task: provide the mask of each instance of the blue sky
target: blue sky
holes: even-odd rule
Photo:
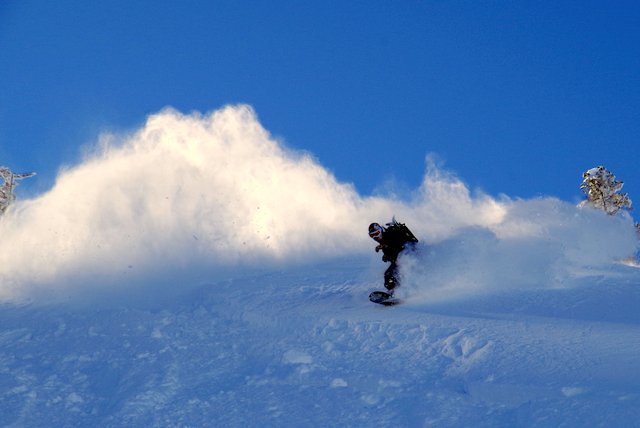
[[[556,196],[569,201],[580,199],[581,172],[602,163],[626,183],[624,190],[640,202],[639,155],[640,119],[640,2],[402,1],[135,1],[4,1],[0,7],[0,163],[19,171],[38,171],[39,178],[25,181],[20,190],[32,194],[49,190],[60,167],[78,162],[84,145],[96,143],[99,133],[140,128],[147,116],[169,105],[183,112],[216,110],[227,104],[246,103],[254,107],[263,126],[291,147],[310,152],[341,181],[354,183],[361,194],[370,194],[391,179],[401,189],[415,189],[423,178],[425,154],[434,153],[472,188],[513,197]]]

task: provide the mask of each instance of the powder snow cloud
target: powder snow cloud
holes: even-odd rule
[[[433,246],[448,242],[471,228],[485,231],[479,242],[507,242],[525,252],[538,250],[535,246],[518,247],[516,243],[559,239],[567,249],[563,254],[571,254],[574,245],[590,246],[585,230],[596,222],[597,234],[607,242],[589,250],[592,258],[599,260],[633,253],[635,246],[630,218],[614,221],[595,214],[582,214],[572,205],[550,198],[528,201],[518,201],[471,193],[461,180],[437,167],[429,160],[423,184],[409,200],[386,196],[361,196],[349,183],[341,183],[311,155],[290,149],[264,129],[250,106],[227,106],[207,114],[184,114],[168,108],[150,117],[141,129],[127,135],[102,135],[91,154],[77,165],[62,169],[52,190],[32,199],[17,201],[0,221],[0,232],[8,245],[0,255],[0,299],[10,300],[94,290],[97,286],[126,289],[153,282],[166,285],[172,277],[187,281],[205,280],[221,270],[232,270],[312,261],[353,254],[363,254],[373,249],[365,230],[371,221],[386,222],[394,215],[408,224],[423,241]],[[611,233],[620,238],[613,244],[608,243]]]

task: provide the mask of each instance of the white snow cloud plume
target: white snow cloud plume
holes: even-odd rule
[[[209,114],[182,114],[169,108],[149,118],[141,130],[124,136],[104,135],[94,151],[82,163],[61,171],[52,190],[33,199],[16,202],[0,221],[5,250],[0,255],[0,300],[36,299],[108,289],[128,290],[157,283],[157,287],[180,287],[192,282],[211,280],[219,272],[303,262],[372,251],[374,244],[365,234],[370,221],[387,222],[393,215],[407,223],[429,248],[407,271],[407,290],[423,290],[420,278],[452,287],[461,266],[479,265],[487,283],[506,273],[522,279],[516,269],[535,265],[548,271],[560,260],[581,263],[592,263],[615,258],[635,250],[635,238],[626,237],[633,222],[624,218],[613,220],[554,199],[519,201],[471,193],[460,180],[429,163],[423,184],[410,201],[391,197],[362,197],[351,184],[342,183],[310,156],[287,148],[264,129],[250,106],[229,106]],[[530,280],[545,279],[533,272]]]
[[[401,294],[411,300],[435,302],[506,291],[573,287],[594,281],[585,281],[586,277],[603,277],[616,275],[616,264],[632,256],[637,250],[638,242],[631,217],[627,215],[611,217],[600,211],[576,206],[553,198],[541,198],[529,200],[501,200],[500,205],[503,212],[500,221],[487,223],[485,227],[468,227],[452,231],[451,235],[428,246],[421,246],[419,251],[400,260],[405,281]]]

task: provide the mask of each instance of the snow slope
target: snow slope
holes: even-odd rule
[[[640,331],[638,271],[622,265],[611,270],[612,278],[594,277],[577,289],[552,289],[502,293],[444,303],[412,302],[387,309],[367,302],[366,295],[372,287],[372,260],[355,259],[245,276],[204,285],[179,298],[147,305],[135,304],[77,306],[60,304],[46,307],[3,305],[0,317],[0,343],[0,425],[9,426],[77,426],[638,426],[640,411]]]
[[[361,197],[353,187],[338,182],[310,156],[291,152],[262,129],[249,107],[228,107],[209,116],[163,111],[132,135],[106,137],[102,149],[75,166],[62,170],[56,186],[44,195],[17,203],[0,221],[0,232],[12,248],[0,254],[0,426],[640,426],[640,268],[617,262],[634,253],[638,245],[630,216],[611,217],[552,198],[517,200],[470,193],[461,181],[431,164],[422,187],[408,200],[391,196]],[[418,252],[401,258],[403,304],[392,308],[373,305],[365,297],[380,286],[384,267],[365,234],[368,222],[389,220],[394,213],[422,239]]]

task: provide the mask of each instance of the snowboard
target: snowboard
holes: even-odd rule
[[[369,301],[376,303],[386,306],[390,306],[395,305],[402,302],[398,299],[393,297],[393,295],[383,291],[375,291],[369,294]]]

